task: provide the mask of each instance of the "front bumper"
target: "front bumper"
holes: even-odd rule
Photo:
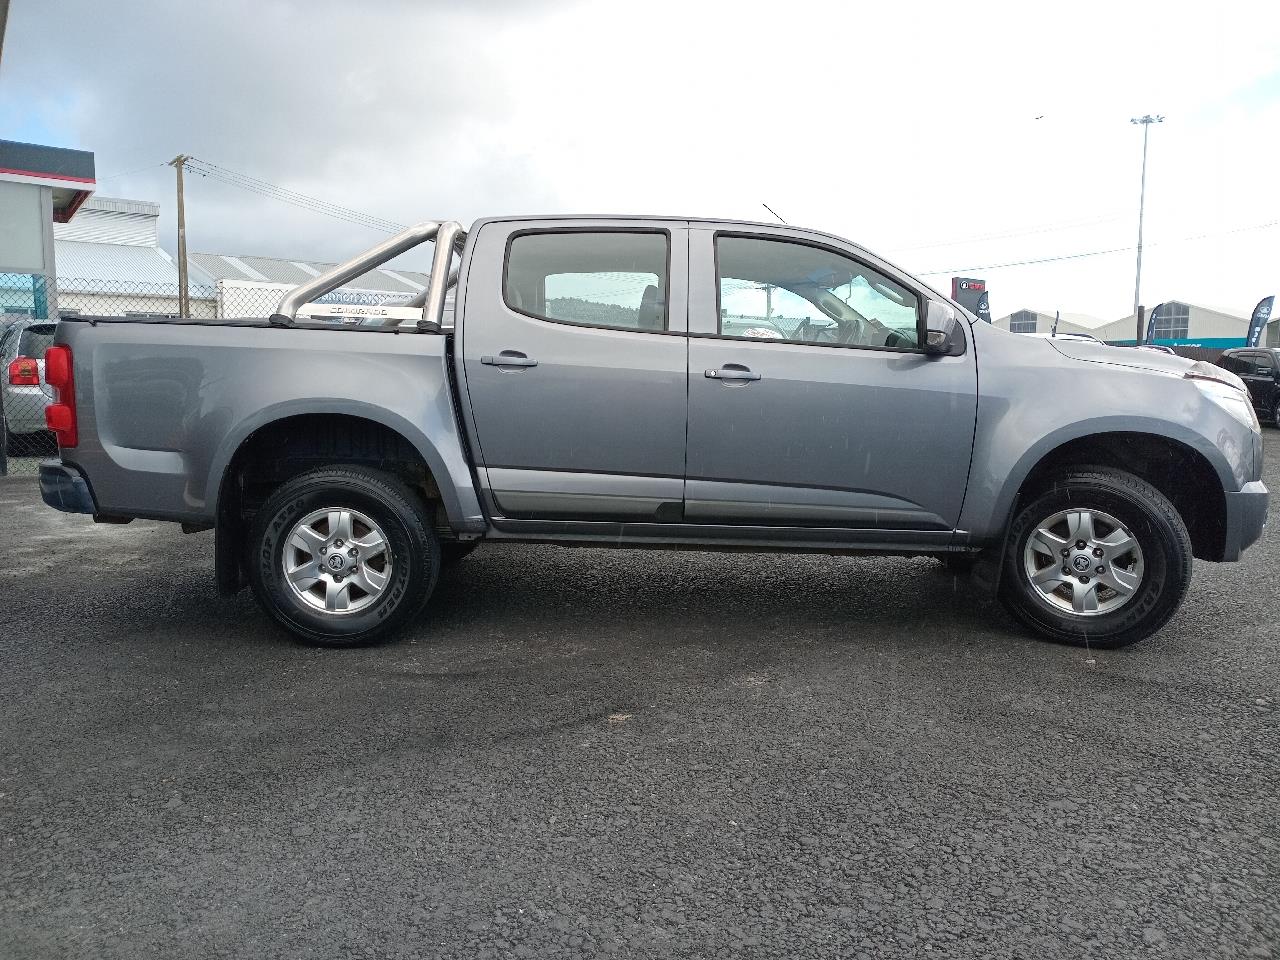
[[[1245,484],[1241,491],[1226,494],[1226,523],[1223,561],[1237,561],[1242,552],[1260,538],[1266,520],[1269,492],[1264,483],[1260,480]]]
[[[59,459],[42,461],[39,468],[39,481],[42,498],[46,504],[58,510],[69,513],[96,514],[97,510],[88,484],[84,477],[76,470],[63,464]]]

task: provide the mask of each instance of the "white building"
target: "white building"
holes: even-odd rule
[[[90,196],[70,223],[53,225],[59,309],[87,314],[178,317],[179,313],[179,281],[177,261],[158,245],[158,203]],[[248,256],[196,253],[189,255],[188,286],[192,317],[205,319],[230,316],[268,316],[286,291],[332,268],[335,263]],[[371,271],[321,301],[373,305],[407,301],[425,288],[429,279],[425,273],[384,268]]]
[[[1167,345],[1221,349],[1244,346],[1250,319],[1179,301],[1166,301],[1161,307],[1150,341]],[[1108,321],[1086,315],[1062,313],[1058,333],[1084,333],[1108,343],[1134,344],[1137,318],[1132,314],[1116,320]],[[1053,329],[1054,315],[1050,312],[1022,309],[993,321],[994,325],[1019,333],[1047,334]],[[1149,313],[1144,319],[1143,340],[1148,340]]]
[[[71,222],[54,225],[54,245],[60,310],[92,314],[142,316],[176,316],[178,312],[178,271],[176,261],[159,246],[157,227],[159,207],[156,203],[94,196],[88,199]],[[191,278],[193,316],[207,318],[215,316],[211,279],[199,273]]]

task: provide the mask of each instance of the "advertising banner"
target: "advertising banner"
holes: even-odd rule
[[[1254,347],[1259,345],[1261,336],[1270,318],[1275,298],[1273,294],[1264,298],[1257,304],[1253,312],[1247,334],[1247,346]]]
[[[992,323],[989,305],[988,293],[985,290],[978,299],[977,306],[974,313],[982,320],[988,323]]]
[[[1157,318],[1165,304],[1162,302],[1154,307],[1151,311],[1148,318],[1148,322],[1144,339],[1145,343],[1151,343],[1155,340],[1154,333],[1156,328]]]
[[[986,299],[987,286],[984,280],[970,278],[952,277],[951,298],[959,303],[968,310],[978,316],[980,300]]]

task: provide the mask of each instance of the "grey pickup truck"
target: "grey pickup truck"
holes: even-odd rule
[[[1234,561],[1261,535],[1267,508],[1260,426],[1241,379],[1221,368],[1159,353],[1011,334],[981,322],[947,297],[860,247],[825,233],[778,224],[628,217],[494,217],[463,228],[455,222],[423,223],[290,292],[269,319],[163,320],[63,315],[46,359],[46,379],[58,392],[46,415],[59,440],[59,457],[41,465],[41,490],[48,505],[115,523],[143,516],[214,532],[216,583],[226,595],[250,586],[270,616],[308,642],[336,647],[371,642],[407,625],[428,603],[440,570],[485,541],[516,541],[625,547],[934,556],[997,595],[1025,627],[1054,641],[1123,646],[1156,632],[1174,614],[1189,586],[1193,560]],[[428,240],[434,243],[430,286],[409,306],[347,308],[314,301],[380,263]]]

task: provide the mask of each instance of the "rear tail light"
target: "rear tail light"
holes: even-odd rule
[[[72,354],[70,348],[64,345],[55,345],[47,349],[45,356],[45,381],[57,391],[57,402],[47,405],[45,409],[46,426],[55,433],[60,448],[74,448],[78,442],[77,420],[73,374]]]
[[[40,381],[38,364],[35,359],[20,356],[10,363],[8,369],[8,381],[10,385],[19,386],[40,386]]]

